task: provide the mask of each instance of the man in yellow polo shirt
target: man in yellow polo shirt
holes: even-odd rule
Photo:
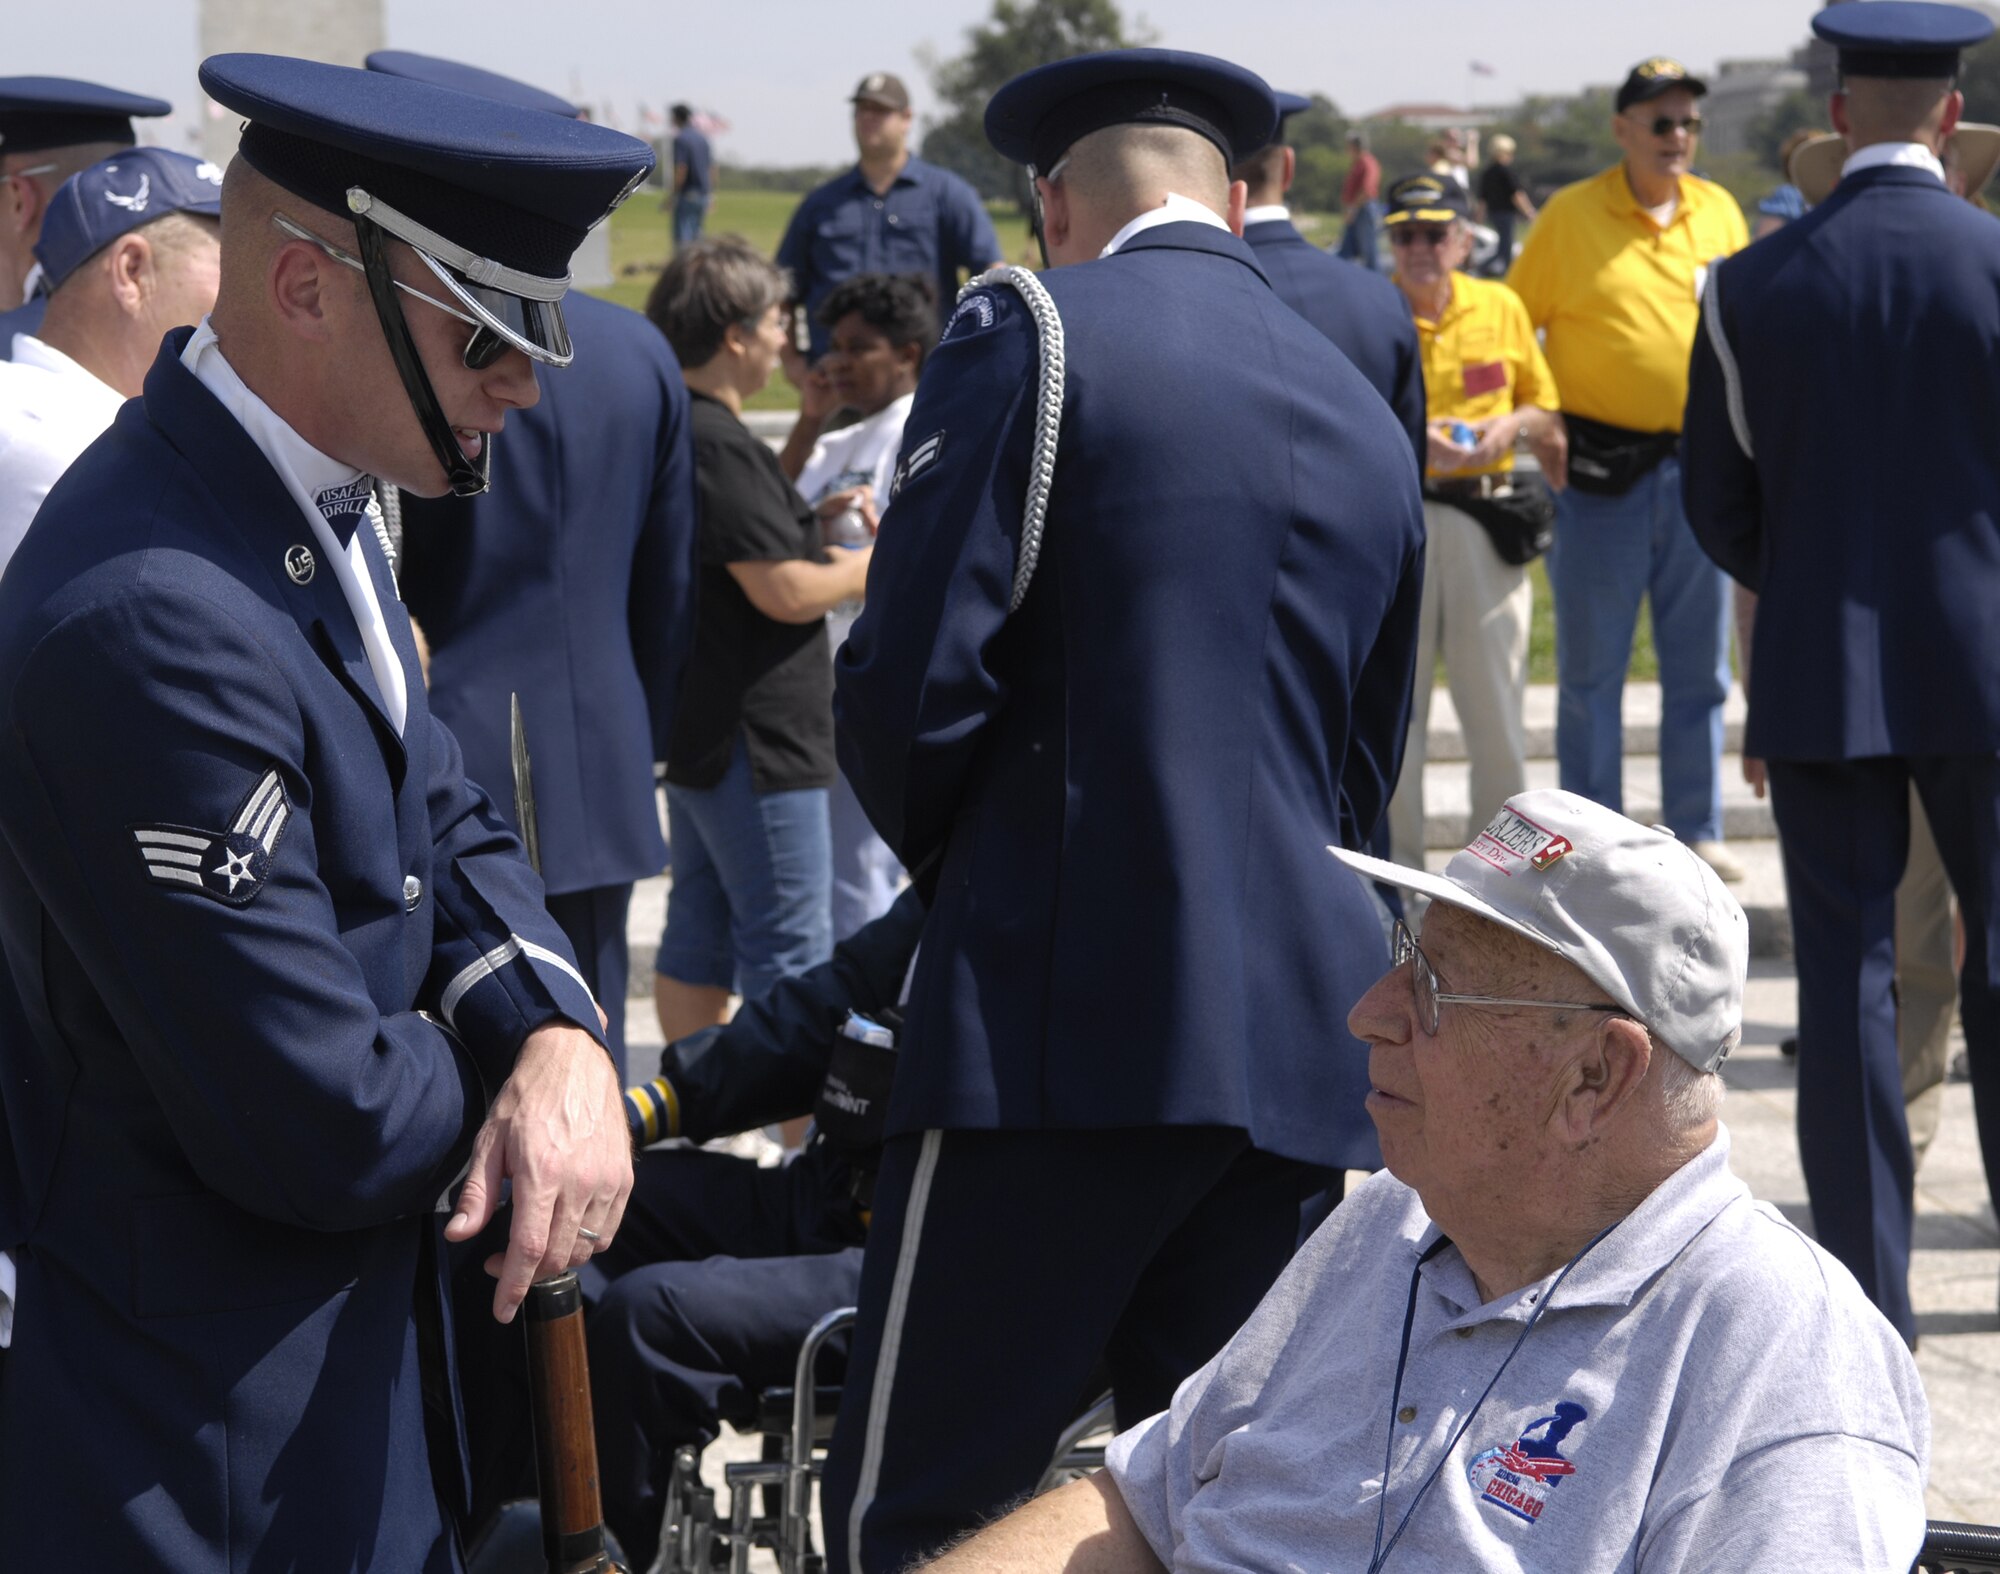
[[[1676,62],[1657,57],[1635,67],[1617,93],[1613,129],[1624,155],[1622,163],[1556,193],[1544,207],[1507,277],[1538,329],[1561,390],[1569,444],[1568,487],[1558,498],[1555,539],[1548,566],[1555,603],[1559,689],[1557,744],[1561,786],[1622,811],[1622,691],[1641,600],[1650,601],[1663,696],[1659,747],[1663,822],[1727,879],[1741,879],[1742,867],[1721,843],[1722,712],[1729,681],[1727,580],[1698,547],[1681,507],[1678,445],[1700,294],[1711,266],[1748,244],[1739,204],[1724,189],[1688,173],[1700,127],[1697,100],[1707,89]]]
[[[1456,826],[1442,844],[1459,847],[1526,783],[1522,713],[1533,593],[1524,566],[1546,541],[1547,499],[1538,482],[1513,476],[1515,441],[1524,438],[1556,488],[1563,484],[1565,443],[1555,384],[1523,305],[1507,286],[1459,272],[1470,251],[1469,203],[1456,181],[1419,173],[1391,186],[1386,220],[1398,284],[1415,319],[1426,391],[1428,451],[1424,497],[1427,544],[1411,715],[1403,769],[1389,812],[1394,861],[1421,868],[1424,845],[1423,773],[1433,669],[1441,648],[1470,766],[1470,826]]]

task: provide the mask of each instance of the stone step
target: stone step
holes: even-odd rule
[[[1657,682],[1629,682],[1623,691],[1623,750],[1628,757],[1657,755],[1661,692]],[[1523,711],[1526,755],[1530,759],[1554,759],[1557,688],[1552,684],[1530,684],[1526,691]],[[1465,746],[1458,716],[1447,687],[1439,684],[1433,692],[1427,727],[1427,758],[1433,761],[1464,760]],[[1733,685],[1724,707],[1725,751],[1740,752],[1747,704],[1740,685]]]
[[[1424,768],[1425,841],[1428,847],[1454,849],[1464,845],[1469,836],[1470,802],[1470,766],[1462,760],[1432,760]],[[1740,755],[1731,753],[1722,759],[1723,835],[1729,841],[1770,839],[1776,835],[1769,798],[1758,799],[1742,778]],[[1623,812],[1648,825],[1662,819],[1658,757],[1629,755],[1625,758]],[[1552,758],[1540,757],[1527,761],[1528,788],[1558,787],[1558,766]]]

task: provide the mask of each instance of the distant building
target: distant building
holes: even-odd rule
[[[1483,128],[1492,126],[1500,120],[1503,110],[1495,107],[1462,107],[1433,103],[1394,104],[1363,116],[1364,122],[1399,124],[1426,131],[1439,131],[1456,128]]]
[[[200,57],[242,51],[294,56],[360,68],[368,54],[386,46],[383,0],[290,0],[279,6],[264,0],[200,0],[198,34]],[[226,164],[236,150],[241,118],[210,104],[202,126],[203,154],[218,164]]]
[[[1709,91],[1701,103],[1703,152],[1714,157],[1749,150],[1752,133],[1758,123],[1785,98],[1809,86],[1809,72],[1783,60],[1723,60],[1707,79]]]

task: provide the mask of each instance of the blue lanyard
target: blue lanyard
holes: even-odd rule
[[[1422,1253],[1412,1271],[1390,1408],[1375,1544],[1366,1574],[1378,1574],[1415,1513],[1486,1400],[1554,1298],[1555,1292],[1583,1258],[1612,1231],[1618,1221],[1614,1221],[1590,1241],[1567,1263],[1526,1322],[1519,1336],[1474,1405],[1470,1408],[1426,1477],[1385,1545],[1383,1541],[1400,1389],[1407,1363],[1422,1266],[1451,1242],[1443,1236]]]

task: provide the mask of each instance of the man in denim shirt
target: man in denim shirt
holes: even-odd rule
[[[963,269],[976,275],[1003,260],[1000,244],[978,195],[963,179],[912,156],[907,145],[913,118],[906,86],[895,75],[878,72],[863,77],[852,97],[855,137],[860,156],[856,167],[811,191],[795,210],[775,258],[793,276],[795,300],[804,307],[811,332],[811,360],[818,361],[827,348],[827,329],[817,321],[817,307],[838,283],[862,273],[919,274],[934,279],[941,308],[953,302]]]

